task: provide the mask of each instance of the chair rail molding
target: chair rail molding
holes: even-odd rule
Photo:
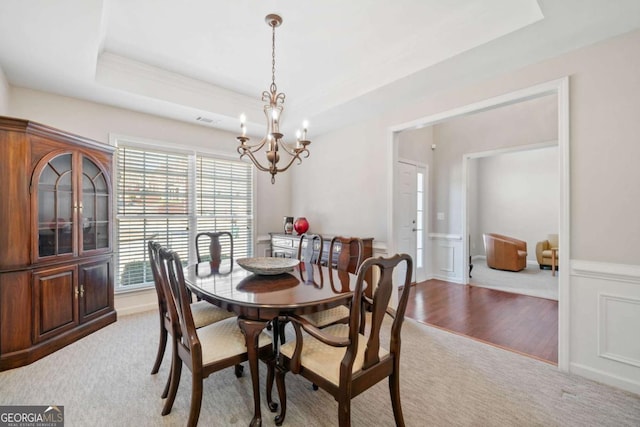
[[[428,237],[433,240],[462,240],[462,235],[456,234],[435,233],[430,233],[429,232]]]
[[[640,265],[619,264],[602,262],[579,260],[571,260],[571,274],[574,276],[598,279],[610,280],[635,284],[640,285]]]

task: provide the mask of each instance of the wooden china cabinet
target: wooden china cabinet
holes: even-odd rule
[[[112,217],[112,159],[115,148],[26,120],[0,117],[0,328],[0,371],[29,364],[117,320],[113,298]]]

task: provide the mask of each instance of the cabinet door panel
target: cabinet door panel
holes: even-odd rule
[[[100,315],[106,311],[110,311],[113,302],[112,299],[113,294],[112,285],[112,270],[111,259],[88,264],[79,265],[79,283],[81,296],[79,300],[80,306],[80,321],[84,322],[92,318]]]
[[[73,154],[69,152],[45,158],[42,164],[38,168],[37,204],[38,218],[37,226],[38,230],[37,258],[53,256],[70,256],[74,254],[75,230],[73,168]]]
[[[284,258],[295,258],[295,253],[294,255],[291,251],[279,250],[274,250],[272,255],[273,257]]]
[[[76,266],[67,266],[46,270],[37,271],[33,275],[33,288],[34,332],[34,341],[38,342],[49,338],[71,329],[78,325],[78,319],[76,287]]]
[[[82,189],[81,202],[82,225],[81,230],[82,236],[81,245],[81,252],[96,251],[104,251],[110,248],[109,234],[110,208],[110,195],[107,175],[99,166],[86,156],[82,156],[82,162],[81,191]]]

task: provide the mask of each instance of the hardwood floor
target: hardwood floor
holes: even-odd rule
[[[462,285],[433,279],[412,286],[406,316],[427,324],[542,360],[557,365],[558,355],[558,301],[503,292],[479,287]]]

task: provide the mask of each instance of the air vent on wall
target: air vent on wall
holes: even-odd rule
[[[209,125],[213,126],[221,122],[221,120],[220,119],[216,120],[206,117],[202,116],[198,116],[196,119],[196,121]]]

